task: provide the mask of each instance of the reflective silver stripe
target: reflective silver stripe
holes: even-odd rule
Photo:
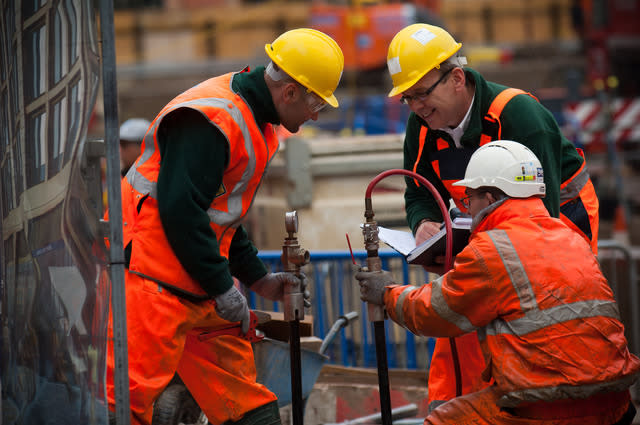
[[[155,151],[154,135],[161,120],[157,118],[145,135],[144,140],[145,147],[139,159],[135,162],[133,164],[125,176],[128,182],[135,190],[143,195],[150,194],[151,197],[155,199],[157,194],[156,191],[156,183],[149,180],[143,175],[137,171],[138,167],[146,162],[152,155]]]
[[[522,311],[525,312],[537,308],[537,302],[527,275],[523,265],[519,259],[519,257],[508,236],[504,230],[492,230],[487,232],[503,262],[505,268],[510,278],[516,292],[519,298]]]
[[[527,311],[524,317],[510,321],[506,321],[501,319],[496,319],[485,327],[486,334],[491,335],[496,335],[505,334],[518,336],[522,336],[530,333],[558,323],[563,323],[571,320],[595,317],[607,317],[619,320],[619,312],[616,303],[611,301],[591,300],[559,305],[552,308],[542,310],[538,309]]]
[[[221,98],[210,98],[206,99],[198,99],[177,104],[168,109],[157,119],[145,139],[145,149],[140,160],[140,165],[149,159],[156,149],[153,140],[153,135],[162,119],[166,115],[177,108],[202,106],[216,108],[226,111],[238,126],[243,136],[245,148],[248,154],[247,167],[243,170],[242,177],[228,196],[228,211],[221,211],[210,208],[206,211],[211,221],[222,226],[228,225],[238,220],[242,215],[242,197],[256,170],[256,159],[250,131],[242,113],[229,99]],[[156,183],[149,180],[137,171],[135,164],[127,175],[127,179],[134,189],[143,194],[148,194],[152,197],[156,198]],[[205,115],[211,124],[217,127],[229,141],[229,136],[214,122]]]
[[[595,395],[599,393],[612,392],[620,392],[625,390],[631,386],[637,378],[639,374],[635,374],[613,381],[591,384],[587,384],[574,386],[568,385],[562,385],[551,387],[547,387],[514,391],[508,393],[502,396],[498,401],[498,405],[504,407],[514,407],[523,402],[549,401],[561,399],[584,399]]]
[[[403,327],[407,328],[404,321],[403,304],[405,299],[409,293],[417,289],[416,287],[412,286],[407,286],[402,292],[398,298],[395,307],[396,319],[396,323]]]
[[[167,111],[159,118],[155,120],[150,128],[145,135],[144,140],[145,148],[137,162],[141,165],[147,161],[151,157],[155,151],[155,147],[154,138],[156,130],[160,123],[162,118],[166,115]]]
[[[558,323],[562,323],[572,320],[601,316],[619,319],[619,312],[615,302],[604,300],[588,300],[562,304],[548,309],[540,310],[537,304],[530,281],[513,245],[504,230],[492,230],[487,232],[502,260],[509,277],[519,299],[524,316],[518,319],[507,321],[499,318],[494,320],[485,327],[486,335],[499,335],[504,334],[520,336],[533,332]]]
[[[443,276],[442,276],[432,282],[431,301],[431,305],[440,317],[452,323],[465,332],[471,332],[477,329],[466,317],[450,309],[444,298],[442,291],[442,284]]]
[[[155,183],[147,179],[147,178],[137,171],[137,165],[135,162],[128,171],[125,177],[130,185],[138,192],[144,195],[148,194],[153,192],[155,195]]]
[[[229,99],[201,99],[194,103],[187,103],[220,108],[225,110],[237,124],[243,136],[245,148],[248,155],[247,166],[243,171],[241,179],[234,187],[228,197],[227,203],[228,207],[228,211],[220,211],[209,208],[207,212],[211,221],[223,226],[230,224],[242,217],[242,198],[256,170],[256,159],[250,131],[242,113]],[[229,139],[228,135],[224,135]],[[266,146],[266,141],[263,140]]]
[[[585,166],[578,175],[575,176],[565,187],[561,189],[560,194],[560,203],[576,198],[580,192],[586,184],[589,179],[589,175],[586,169],[586,164]]]

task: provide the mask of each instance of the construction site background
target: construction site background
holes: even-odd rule
[[[398,29],[419,19],[446,27],[462,44],[470,66],[482,72],[487,79],[533,92],[554,114],[569,138],[586,151],[587,160],[601,203],[601,239],[618,238],[625,243],[640,244],[640,193],[637,188],[640,153],[640,104],[638,82],[632,73],[640,53],[638,30],[630,28],[631,36],[618,41],[609,59],[616,74],[599,93],[594,85],[592,51],[586,47],[585,18],[593,18],[606,2],[561,0],[425,0],[413,3],[340,3],[295,1],[182,0],[116,0],[115,26],[120,120],[139,116],[151,119],[174,96],[197,83],[218,74],[267,63],[264,45],[289,28],[311,26],[332,34],[341,43],[346,59],[345,73],[337,92],[341,107],[323,110],[317,122],[305,125],[299,133],[284,141],[256,200],[246,224],[259,249],[279,249],[284,230],[280,224],[285,211],[298,208],[302,229],[299,237],[308,249],[345,249],[345,232],[353,233],[354,248],[360,248],[359,224],[362,220],[364,191],[370,179],[383,170],[402,167],[402,138],[408,108],[385,96],[391,86],[385,67],[387,45],[380,42],[386,37],[390,40]],[[377,217],[383,225],[405,227],[402,192],[403,181],[399,178],[386,181],[374,199]],[[629,11],[622,25],[633,27],[633,20],[640,15],[640,2],[627,0]],[[89,133],[100,138],[102,101],[98,101]],[[374,14],[372,7],[384,7],[384,26]],[[607,135],[615,139],[616,152],[607,149]],[[327,23],[334,22],[338,29],[332,33]],[[626,209],[619,208],[621,195],[626,202]],[[616,118],[625,128],[613,128]],[[611,118],[610,133],[606,127],[607,117]],[[617,100],[609,105],[601,99]]]

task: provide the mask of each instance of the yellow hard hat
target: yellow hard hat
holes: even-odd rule
[[[387,65],[394,87],[387,96],[392,97],[398,95],[410,88],[432,69],[439,68],[440,64],[452,56],[461,48],[462,44],[456,42],[448,32],[438,26],[419,23],[407,26],[396,34],[389,45],[387,60]]]
[[[281,35],[271,44],[266,44],[265,49],[269,58],[285,72],[302,85],[319,96],[332,106],[337,107],[339,103],[333,94],[339,83],[344,67],[344,57],[342,51],[336,42],[329,36],[319,31],[307,28],[300,28],[285,32]]]

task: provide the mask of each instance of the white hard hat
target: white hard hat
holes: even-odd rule
[[[463,186],[475,189],[482,187],[493,187],[501,190],[510,197],[519,198],[527,198],[533,196],[545,196],[545,188],[542,165],[534,153],[522,144],[507,140],[497,140],[489,143],[476,150],[471,157],[467,166],[464,179],[452,184],[456,186]]]
[[[141,143],[147,131],[151,124],[148,120],[141,118],[132,118],[125,121],[120,127],[119,134],[120,132],[120,140],[124,140],[124,141]]]

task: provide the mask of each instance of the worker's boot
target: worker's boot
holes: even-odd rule
[[[235,422],[229,421],[226,422],[222,425],[282,425],[281,421],[277,401],[272,402],[254,409],[248,412],[239,420]]]

